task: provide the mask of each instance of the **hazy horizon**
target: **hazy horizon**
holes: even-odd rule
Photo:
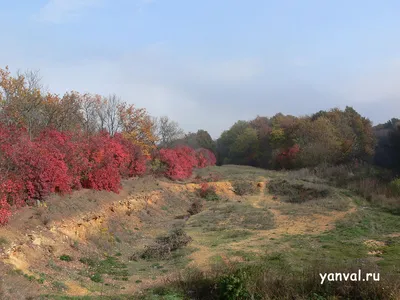
[[[312,0],[296,1],[203,1],[199,2],[148,0],[119,1],[101,0],[39,0],[11,2],[1,0],[0,18],[2,45],[0,52],[0,67],[9,66],[11,71],[31,69],[39,69],[45,86],[52,92],[61,93],[72,90],[106,95],[115,93],[125,101],[147,109],[153,116],[167,115],[181,125],[185,131],[207,130],[214,138],[238,120],[250,120],[258,115],[271,116],[278,112],[295,115],[311,114],[322,109],[351,106],[377,124],[399,116],[400,104],[400,88],[396,80],[400,74],[400,43],[397,38],[400,32],[400,2],[394,1],[323,1]]]

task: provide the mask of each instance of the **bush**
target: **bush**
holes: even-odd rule
[[[96,273],[92,275],[91,274],[90,278],[93,282],[100,283],[104,282],[103,281],[102,275],[100,273]]]
[[[164,175],[173,180],[180,180],[188,178],[192,175],[193,168],[197,166],[198,164],[196,157],[195,151],[191,148],[184,146],[180,146],[173,149],[161,149],[158,154],[158,159],[167,166]]]
[[[60,258],[60,260],[68,262],[71,262],[73,260],[71,256],[67,255],[61,255]]]
[[[79,131],[73,132],[61,132],[54,130],[45,130],[36,138],[32,141],[26,130],[4,125],[0,121],[0,225],[7,223],[10,216],[12,206],[20,207],[26,204],[31,204],[43,200],[52,193],[68,193],[75,189],[85,188],[118,192],[121,185],[121,177],[129,177],[141,175],[145,172],[147,158],[143,156],[140,148],[129,141],[119,134],[112,137],[105,131],[88,136]]]
[[[146,259],[169,259],[172,251],[175,251],[184,247],[192,241],[192,238],[187,235],[183,228],[174,228],[168,235],[164,236],[158,237],[153,245],[148,245],[143,253],[142,252],[141,258]]]
[[[194,215],[200,213],[203,209],[203,204],[201,200],[199,199],[195,199],[191,204],[189,209],[187,211],[190,215]]]
[[[209,201],[218,201],[220,198],[216,192],[216,190],[214,186],[211,186],[207,183],[202,183],[200,187],[200,189],[198,189],[198,193],[200,197],[205,199]]]
[[[257,191],[257,187],[254,183],[250,181],[238,180],[239,181],[234,181],[232,184],[234,191],[235,194],[240,196],[247,195],[255,194]]]
[[[161,149],[153,155],[152,170],[158,173],[162,173],[169,178],[173,180],[182,180],[188,178],[192,175],[194,167],[203,168],[208,166],[215,165],[216,161],[215,155],[210,151],[206,149],[200,149],[196,151],[190,147],[184,146],[179,146],[172,149],[169,148]]]
[[[294,203],[302,203],[314,199],[323,198],[327,197],[330,193],[329,189],[312,184],[308,183],[296,182],[290,182],[284,179],[274,179],[269,182],[268,186],[270,193],[284,196],[288,196],[288,201]]]
[[[345,186],[348,182],[348,181],[352,174],[351,167],[347,165],[342,165],[332,166],[323,165],[316,167],[314,170],[315,175],[320,178],[327,179],[335,184],[335,185],[340,186]]]
[[[207,149],[201,148],[196,150],[196,157],[198,162],[197,167],[200,168],[204,168],[208,166],[212,166],[216,164],[216,158],[214,154],[214,153]]]
[[[143,154],[139,146],[136,145],[131,142],[123,137],[122,134],[118,133],[114,135],[114,139],[123,147],[123,150],[127,155],[124,160],[120,165],[120,172],[123,177],[130,177],[143,175],[145,173],[146,169],[147,158]]]
[[[239,299],[251,299],[249,293],[246,288],[247,281],[248,281],[247,275],[243,270],[239,270],[233,274],[223,276],[218,283],[218,288],[220,296],[220,299],[234,300]]]

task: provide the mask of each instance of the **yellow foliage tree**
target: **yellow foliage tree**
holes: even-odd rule
[[[2,118],[8,122],[6,123],[24,126],[27,128],[28,132],[31,137],[36,132],[37,126],[42,116],[42,111],[39,110],[43,103],[43,96],[42,96],[37,73],[31,72],[24,75],[19,74],[15,77],[11,76],[8,67],[4,69],[0,69],[0,99]]]
[[[151,151],[156,147],[157,138],[154,133],[154,127],[155,125],[151,118],[145,109],[141,109],[137,108],[133,105],[129,105],[125,103],[121,103],[118,107],[121,130],[124,137],[129,140],[134,144],[140,147],[145,155],[150,155]]]

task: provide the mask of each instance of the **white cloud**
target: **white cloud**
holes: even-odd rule
[[[104,0],[49,0],[40,10],[39,14],[34,16],[36,20],[47,22],[56,23],[60,23],[73,20],[80,16],[81,13],[86,9],[99,5]]]

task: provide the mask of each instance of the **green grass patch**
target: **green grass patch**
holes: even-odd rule
[[[99,260],[95,258],[89,257],[81,258],[80,261],[88,267],[87,270],[83,271],[82,274],[87,276],[93,281],[98,283],[103,282],[103,275],[109,275],[112,279],[117,280],[121,280],[125,281],[125,277],[126,278],[130,276],[127,265],[119,261],[117,257],[109,256],[102,260]]]
[[[74,259],[70,256],[68,255],[63,254],[65,255],[61,255],[59,258],[60,260],[68,262],[70,262]]]

